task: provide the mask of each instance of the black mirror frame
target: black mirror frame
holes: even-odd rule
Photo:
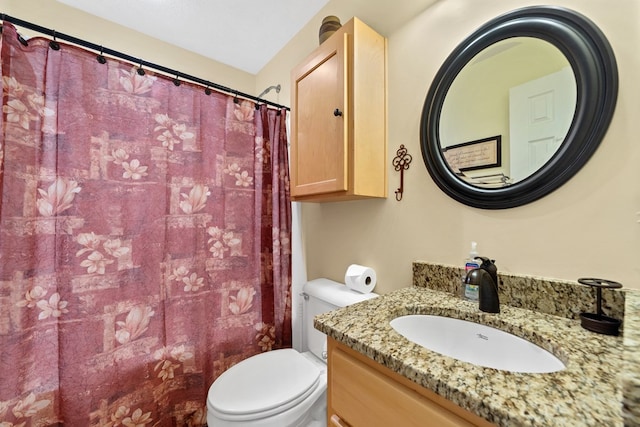
[[[515,10],[495,18],[478,29],[460,44],[448,57],[436,75],[426,97],[422,113],[420,128],[421,146],[424,162],[433,180],[449,196],[469,206],[486,209],[502,209],[520,206],[534,201],[552,192],[565,183],[582,168],[596,150],[605,134],[614,113],[618,90],[618,70],[613,50],[601,30],[591,20],[576,12],[565,8],[549,6],[534,6]],[[525,179],[510,186],[489,189],[473,186],[461,180],[446,164],[441,148],[439,136],[439,124],[441,111],[447,92],[460,71],[479,52],[498,41],[522,36],[539,38],[553,44],[566,56],[574,72],[577,88],[576,111],[566,138],[552,158],[539,170]]]

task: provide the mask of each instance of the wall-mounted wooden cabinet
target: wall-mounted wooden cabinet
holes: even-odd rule
[[[330,338],[328,342],[328,425],[334,427],[366,427],[383,426],[424,427],[496,427],[494,425],[400,375]]]
[[[291,151],[291,197],[297,201],[338,201],[373,197],[382,198],[387,196],[386,135],[386,40],[357,18],[353,18],[332,35],[299,65],[292,70]]]

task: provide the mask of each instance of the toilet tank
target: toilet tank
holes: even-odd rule
[[[313,323],[314,317],[320,314],[342,307],[343,307],[379,296],[374,293],[364,294],[351,290],[345,285],[328,279],[320,278],[307,282],[303,288],[304,295],[303,312],[303,331],[307,349],[322,360],[326,360],[326,335],[314,328]]]

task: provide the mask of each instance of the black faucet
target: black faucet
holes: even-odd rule
[[[479,267],[469,271],[465,279],[465,284],[477,285],[479,288],[479,309],[484,312],[493,313],[500,313],[500,306],[498,292],[498,287],[497,268],[493,261],[485,257],[477,256],[476,259],[482,260],[482,264]]]

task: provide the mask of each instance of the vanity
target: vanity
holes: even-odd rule
[[[583,329],[571,312],[550,314],[542,311],[503,304],[499,314],[481,313],[475,303],[462,300],[451,291],[456,275],[455,267],[419,264],[414,266],[414,286],[400,289],[377,298],[316,317],[315,327],[328,335],[329,365],[328,419],[330,425],[351,427],[384,425],[421,426],[529,426],[538,425],[561,426],[623,426],[621,370],[625,363],[623,337],[597,334]],[[436,353],[410,341],[395,331],[389,323],[392,319],[409,314],[431,314],[467,320],[497,328],[523,338],[549,351],[565,364],[565,370],[548,373],[519,373],[478,366]],[[520,292],[509,283],[518,281],[512,277],[500,277],[506,289],[501,296],[506,303],[523,304],[515,297]],[[608,310],[616,311],[624,301],[624,293],[612,292],[607,303]],[[581,298],[583,289],[577,284],[567,293]],[[529,287],[538,290],[545,286],[544,280]],[[585,289],[587,296],[585,303],[590,307],[589,289]],[[550,293],[550,300],[562,298]]]
[[[394,425],[424,427],[489,426],[493,425],[483,419],[409,380],[396,372],[381,365],[336,340],[328,338],[328,415],[329,425],[337,427],[356,426]]]

